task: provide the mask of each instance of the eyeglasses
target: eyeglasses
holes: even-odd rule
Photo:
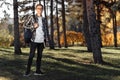
[[[42,10],[42,8],[35,8],[38,9]]]

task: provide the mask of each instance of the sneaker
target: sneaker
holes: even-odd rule
[[[33,74],[36,75],[42,75],[45,74],[41,71],[37,72],[37,71]]]
[[[30,76],[30,73],[26,72],[23,76],[28,77]]]

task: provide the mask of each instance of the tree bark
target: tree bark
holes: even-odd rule
[[[101,23],[101,19],[100,12],[101,14],[100,5],[100,1],[102,0],[98,0],[97,3],[96,7],[97,5],[97,22],[98,26],[97,24],[98,30],[99,34],[98,32],[99,36],[99,39],[100,45],[102,48],[102,44],[101,33],[100,25]]]
[[[39,4],[41,4],[41,0],[39,0]]]
[[[44,13],[46,21],[46,27],[47,33],[47,37],[49,45],[51,45],[50,42],[51,42],[50,39],[48,27],[48,22],[46,13],[46,9],[45,0],[44,1]]]
[[[116,16],[116,12],[113,12],[113,28],[114,40],[114,46],[117,47],[118,46],[117,43],[117,25]]]
[[[97,25],[96,16],[94,9],[93,0],[86,0],[87,8],[87,14],[89,26],[91,38],[91,42],[93,55],[94,62],[97,63],[102,64],[103,62],[101,50],[101,47],[99,41],[99,34],[98,36],[99,33],[97,29]]]
[[[50,10],[51,8],[51,15],[50,13],[51,17],[51,42],[50,49],[54,49],[54,34],[53,21],[53,0],[51,0],[51,5]]]
[[[19,32],[19,28],[18,15],[18,4],[17,0],[13,0],[14,10],[14,53],[17,54],[21,54],[20,43],[20,37]]]
[[[90,35],[88,22],[87,15],[86,2],[86,0],[83,0],[83,9],[84,7],[83,14],[83,31],[85,38],[87,49],[89,52],[92,52],[92,48],[91,43]]]
[[[57,28],[57,35],[58,43],[58,47],[61,48],[60,39],[60,32],[59,28],[60,30],[59,24],[58,11],[58,0],[56,0],[56,16]]]
[[[62,0],[62,22],[63,20],[62,24],[63,28],[64,40],[64,45],[66,49],[68,47],[67,42],[66,31],[66,27],[65,14],[65,9],[64,0]]]
[[[35,0],[33,0],[33,16],[35,19]]]

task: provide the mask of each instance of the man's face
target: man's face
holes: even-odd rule
[[[42,6],[38,6],[37,5],[36,10],[38,14],[42,14],[43,9]]]

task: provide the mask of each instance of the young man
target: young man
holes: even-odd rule
[[[35,8],[36,10],[36,14],[34,17],[33,15],[28,18],[25,23],[25,28],[29,29],[27,28],[31,29],[31,30],[33,33],[31,40],[30,52],[27,66],[27,69],[24,75],[25,76],[29,76],[30,75],[31,67],[34,55],[35,55],[35,51],[37,48],[37,53],[36,68],[36,73],[35,71],[34,75],[40,75],[44,73],[40,70],[41,66],[41,62],[42,54],[44,47],[44,43],[46,36],[46,23],[45,18],[42,17],[43,5],[39,4],[37,4]]]

